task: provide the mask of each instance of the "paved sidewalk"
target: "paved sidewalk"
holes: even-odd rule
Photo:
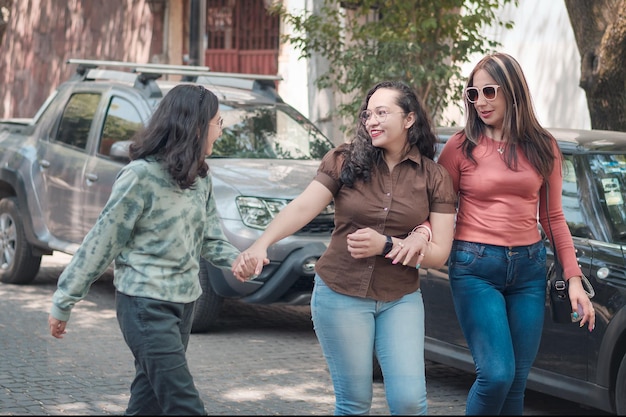
[[[56,279],[69,259],[65,254],[45,257],[39,277],[29,286],[0,285],[0,415],[121,415],[125,410],[130,382],[133,376],[133,358],[123,341],[115,316],[112,276],[109,272],[93,285],[86,299],[77,304],[68,325],[68,334],[59,341],[48,334],[47,321],[50,299],[56,285]],[[334,398],[331,381],[311,324],[309,308],[253,306],[227,301],[218,330],[210,333],[192,335],[188,351],[188,360],[197,385],[210,415],[328,415],[333,413]],[[470,374],[428,361],[427,372],[429,415],[460,415],[464,413],[465,396],[474,378]],[[575,404],[530,392],[528,396],[526,415],[603,415],[600,411],[582,409]],[[390,414],[384,399],[383,383],[374,383],[373,415]]]

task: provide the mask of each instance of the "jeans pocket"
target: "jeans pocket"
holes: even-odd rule
[[[450,255],[449,262],[449,266],[464,267],[469,266],[476,260],[478,256],[476,253],[461,249],[459,250],[453,250]]]

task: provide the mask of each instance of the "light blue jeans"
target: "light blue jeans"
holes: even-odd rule
[[[536,357],[540,343],[544,317],[544,308],[546,289],[546,251],[543,242],[521,247],[504,247],[454,240],[449,261],[449,277],[456,313],[474,360],[476,371],[476,379],[469,392],[466,405],[466,415],[522,415],[524,406],[524,394],[529,371]]]
[[[316,334],[327,362],[333,383],[335,395],[335,415],[366,415],[370,413],[373,391],[373,360],[375,351],[384,376],[384,383],[387,401],[391,414],[398,415],[418,415],[427,413],[424,353],[424,307],[420,290],[390,302],[378,302],[374,300],[343,295],[331,290],[316,274],[311,303],[312,317]]]

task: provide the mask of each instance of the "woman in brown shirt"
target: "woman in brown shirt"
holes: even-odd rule
[[[257,261],[257,274],[267,260],[267,248],[275,242],[296,232],[313,219],[334,199],[335,209],[335,226],[328,249],[318,261],[311,305],[314,328],[330,370],[336,398],[335,415],[369,414],[372,398],[373,354],[377,357],[384,375],[387,400],[392,414],[425,414],[427,410],[424,359],[424,308],[419,285],[419,267],[441,267],[447,259],[452,243],[456,199],[449,173],[434,161],[436,138],[428,115],[418,96],[405,84],[398,82],[381,82],[369,91],[362,106],[354,140],[339,146],[326,154],[314,179],[305,191],[280,212],[257,241],[239,256],[239,262]],[[430,220],[432,233],[423,234],[426,228],[415,227]]]

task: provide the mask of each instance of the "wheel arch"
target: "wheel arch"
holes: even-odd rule
[[[613,318],[606,330],[598,352],[597,379],[598,384],[608,387],[612,400],[615,405],[615,394],[616,380],[619,367],[622,360],[626,354],[626,305],[622,307]]]
[[[41,241],[34,232],[34,227],[29,208],[26,187],[23,178],[16,171],[5,168],[0,168],[0,199],[11,197],[15,197],[19,206],[25,233],[27,238],[31,245],[39,250],[41,255],[49,255],[53,252],[49,247],[46,242]]]

